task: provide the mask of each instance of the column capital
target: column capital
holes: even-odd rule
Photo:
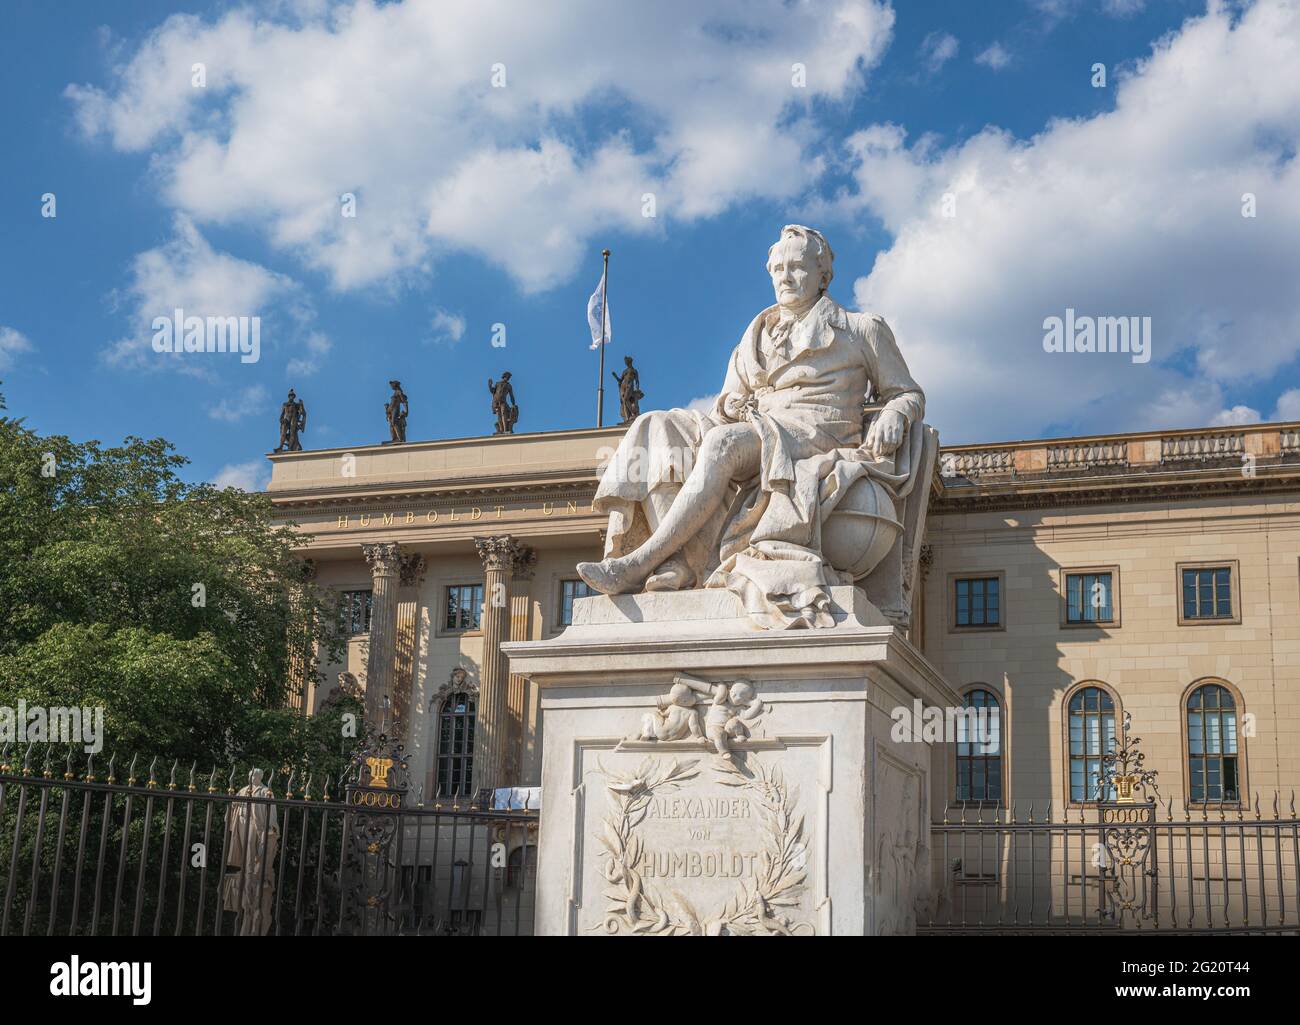
[[[399,572],[400,562],[399,546],[396,542],[362,543],[362,553],[374,576],[395,576]]]
[[[412,553],[399,556],[399,570],[400,582],[402,586],[417,586],[424,578],[427,566],[425,558],[421,553]]]
[[[521,547],[511,534],[486,537],[475,537],[474,541],[485,571],[490,572],[494,571],[512,573]]]

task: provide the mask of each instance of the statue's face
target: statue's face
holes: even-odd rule
[[[768,270],[772,281],[777,302],[784,306],[799,306],[818,296],[822,288],[822,275],[815,258],[803,241],[797,238],[785,238],[772,250],[768,264]]]

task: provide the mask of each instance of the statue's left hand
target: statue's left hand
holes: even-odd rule
[[[900,446],[906,425],[906,418],[898,411],[886,409],[881,411],[872,421],[865,440],[865,447],[880,455],[890,455]]]

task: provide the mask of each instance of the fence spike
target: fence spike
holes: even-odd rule
[[[1254,796],[1254,809],[1255,815],[1257,822],[1261,819],[1259,799],[1258,791]]]
[[[156,764],[158,759],[156,754],[151,761],[149,768],[146,786],[152,788],[157,787],[156,772]]]
[[[75,779],[72,762],[74,749],[73,744],[69,741],[68,748],[68,752],[65,761],[64,781],[71,781]]]
[[[311,800],[311,789],[313,781],[313,774],[309,771],[303,787],[303,800]]]
[[[293,798],[293,786],[296,774],[296,769],[291,769],[286,782],[285,797],[288,798]]]
[[[942,823],[945,825],[949,824],[949,812],[950,806],[946,800],[943,812]]]
[[[1296,813],[1295,794],[1294,788],[1291,792],[1290,801],[1290,814],[1293,819],[1297,817]]]
[[[236,794],[236,789],[234,785],[236,771],[236,767],[232,766],[227,781],[227,793],[231,795]]]
[[[53,750],[53,744],[47,745],[42,763],[42,776],[46,779],[52,779],[53,775],[51,758]]]
[[[111,753],[108,769],[107,783],[112,784],[116,782],[115,767],[116,753]]]
[[[209,777],[207,791],[210,794],[215,794],[217,790],[215,783],[218,769],[215,765]]]
[[[25,751],[22,766],[22,774],[27,775],[31,774],[31,757],[34,746],[34,742],[29,742]]]
[[[192,763],[188,778],[187,791],[191,793],[195,791],[195,782],[194,777],[197,766],[197,762],[195,759]]]
[[[135,774],[138,755],[133,755],[132,760],[128,769],[128,786],[135,786],[137,782],[137,778]]]
[[[1279,793],[1275,790],[1273,802],[1273,818],[1276,819],[1280,818],[1279,797],[1280,797]]]
[[[322,792],[322,801],[327,802],[330,800],[329,791],[330,778],[328,774],[325,774]]]
[[[6,741],[0,748],[0,773],[9,773],[11,766],[8,761],[9,753],[12,746],[12,742]]]
[[[174,791],[177,789],[176,778],[176,774],[178,767],[178,760],[174,760],[170,773],[169,781],[167,787],[168,791]]]
[[[88,755],[86,770],[86,774],[84,780],[91,783],[95,782],[94,770],[93,763],[94,753],[92,750]]]

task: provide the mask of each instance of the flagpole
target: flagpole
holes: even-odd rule
[[[599,361],[597,417],[597,428],[603,427],[604,359],[607,335],[606,327],[607,323],[607,285],[610,250],[605,248],[602,252],[604,263],[604,268],[602,278],[602,301],[601,306],[602,314]]]

